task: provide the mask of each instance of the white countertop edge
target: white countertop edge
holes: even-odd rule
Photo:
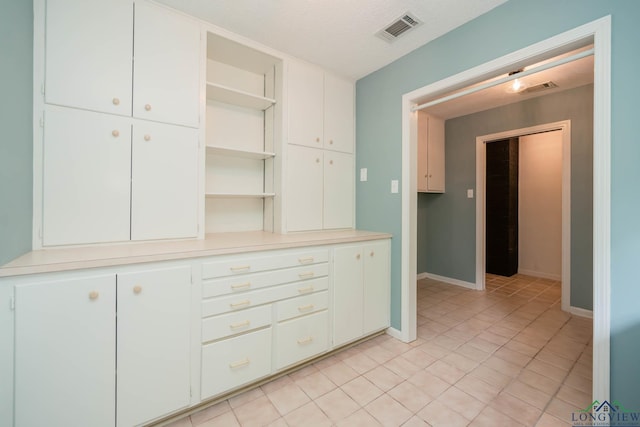
[[[255,232],[221,233],[209,234],[204,240],[190,240],[128,243],[122,244],[44,249],[30,252],[0,267],[0,277],[6,277],[126,265],[154,262],[171,261],[212,256],[228,255],[261,251],[320,245],[328,245],[391,238],[392,234],[359,230],[334,230],[312,232],[280,234],[259,231]]]

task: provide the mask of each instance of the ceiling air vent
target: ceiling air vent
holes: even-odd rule
[[[396,39],[410,30],[422,24],[422,23],[417,17],[409,12],[407,12],[390,24],[383,29],[379,31],[376,35],[386,41],[391,42],[395,41]]]
[[[550,81],[543,83],[533,86],[528,87],[525,89],[519,92],[521,94],[525,94],[539,92],[545,90],[556,88],[558,87],[558,85],[551,81]]]

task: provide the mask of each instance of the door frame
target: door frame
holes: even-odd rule
[[[486,256],[486,214],[485,210],[486,196],[486,143],[498,140],[552,131],[562,131],[562,220],[562,262],[561,271],[562,289],[561,304],[562,309],[577,315],[591,317],[588,311],[576,308],[572,310],[570,303],[571,225],[571,120],[566,120],[529,127],[511,130],[476,137],[476,290],[485,290]]]
[[[611,151],[611,15],[604,17],[452,76],[404,94],[402,98],[402,181],[407,184],[402,186],[401,277],[401,330],[395,335],[407,342],[415,340],[417,333],[417,288],[416,284],[417,248],[417,113],[411,110],[422,100],[435,97],[505,73],[511,70],[549,58],[583,45],[586,39],[594,43],[594,127],[593,131],[594,159],[594,227],[593,231],[594,253],[593,368],[593,396],[606,400],[610,399],[610,373],[611,249],[610,244],[611,215],[610,211]]]

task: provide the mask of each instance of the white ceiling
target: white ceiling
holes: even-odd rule
[[[316,64],[347,77],[358,79],[394,61],[428,42],[489,11],[508,0],[258,0],[157,0],[157,1],[280,51]],[[390,43],[382,40],[374,35],[406,12],[410,12],[424,23]]]

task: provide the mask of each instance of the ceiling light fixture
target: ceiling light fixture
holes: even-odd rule
[[[523,79],[515,78],[513,81],[507,84],[506,91],[508,93],[518,93],[526,89],[527,85],[521,80]],[[524,71],[524,69],[520,69],[511,72],[507,75],[511,76],[517,74],[518,74]]]

